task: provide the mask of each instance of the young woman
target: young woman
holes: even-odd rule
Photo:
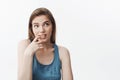
[[[29,24],[29,29],[28,33],[29,35],[28,39],[22,40],[18,45],[18,80],[62,80],[73,80],[73,78],[71,66],[70,56],[69,52],[65,47],[59,46],[56,44],[55,40],[56,30],[56,26],[55,21],[53,16],[49,10],[45,8],[39,8],[35,10],[34,10],[30,17]]]

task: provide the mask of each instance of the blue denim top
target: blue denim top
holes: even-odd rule
[[[60,72],[61,68],[61,63],[59,57],[58,47],[55,43],[54,46],[54,58],[51,64],[46,65],[42,64],[39,62],[38,61],[36,58],[35,54],[33,58],[32,71],[32,80],[61,80],[61,70]]]

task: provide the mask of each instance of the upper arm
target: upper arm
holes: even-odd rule
[[[62,80],[73,80],[73,77],[71,65],[70,54],[68,50],[66,48],[62,47],[59,49],[60,54],[60,58],[62,63]]]
[[[18,75],[20,73],[23,61],[23,55],[26,48],[29,44],[29,41],[27,39],[20,41],[18,44],[18,51],[17,49],[18,55],[17,54],[18,57]]]

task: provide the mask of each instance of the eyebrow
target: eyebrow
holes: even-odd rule
[[[34,24],[39,24],[37,23],[31,23]]]
[[[49,21],[45,21],[42,23],[47,23],[45,22],[50,23],[50,21]],[[34,23],[31,24],[40,24],[36,22]]]
[[[49,23],[51,22],[49,21],[45,21],[44,23],[48,22]]]

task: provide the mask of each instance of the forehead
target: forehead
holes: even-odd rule
[[[46,21],[50,21],[48,17],[45,15],[41,15],[36,17],[32,20],[32,23],[42,23]]]

